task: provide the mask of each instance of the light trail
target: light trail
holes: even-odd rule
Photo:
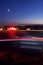
[[[20,31],[26,31],[37,32],[43,32],[43,30],[17,30]]]
[[[43,30],[16,30],[19,31],[28,31],[39,32],[43,32]],[[2,32],[5,31],[3,32],[7,31],[8,33],[8,30],[2,30]]]
[[[18,38],[16,39],[0,39],[0,41],[43,41],[43,38]]]

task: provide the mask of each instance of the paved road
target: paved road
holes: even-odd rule
[[[27,49],[31,49],[35,50],[33,49],[38,50],[43,50],[43,38],[38,37],[40,38],[33,36],[35,35],[31,36],[33,35],[29,34],[33,32],[19,32],[19,33],[18,35],[18,31],[1,31],[0,34],[0,50],[2,47],[2,49],[6,48],[10,49],[8,48],[16,48]],[[16,36],[17,36],[17,37],[16,38]],[[19,38],[19,36],[20,36],[20,37]]]

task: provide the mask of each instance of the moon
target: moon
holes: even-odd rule
[[[8,12],[10,12],[10,9],[8,9]]]

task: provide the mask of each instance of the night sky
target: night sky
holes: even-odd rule
[[[10,24],[8,23],[13,24],[22,24],[20,23],[25,24],[39,24],[37,23],[42,24],[43,22],[43,0],[0,0],[0,24]]]

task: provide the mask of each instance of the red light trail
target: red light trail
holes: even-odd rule
[[[0,40],[1,41],[43,41],[43,38],[20,38],[16,39],[6,39]]]

